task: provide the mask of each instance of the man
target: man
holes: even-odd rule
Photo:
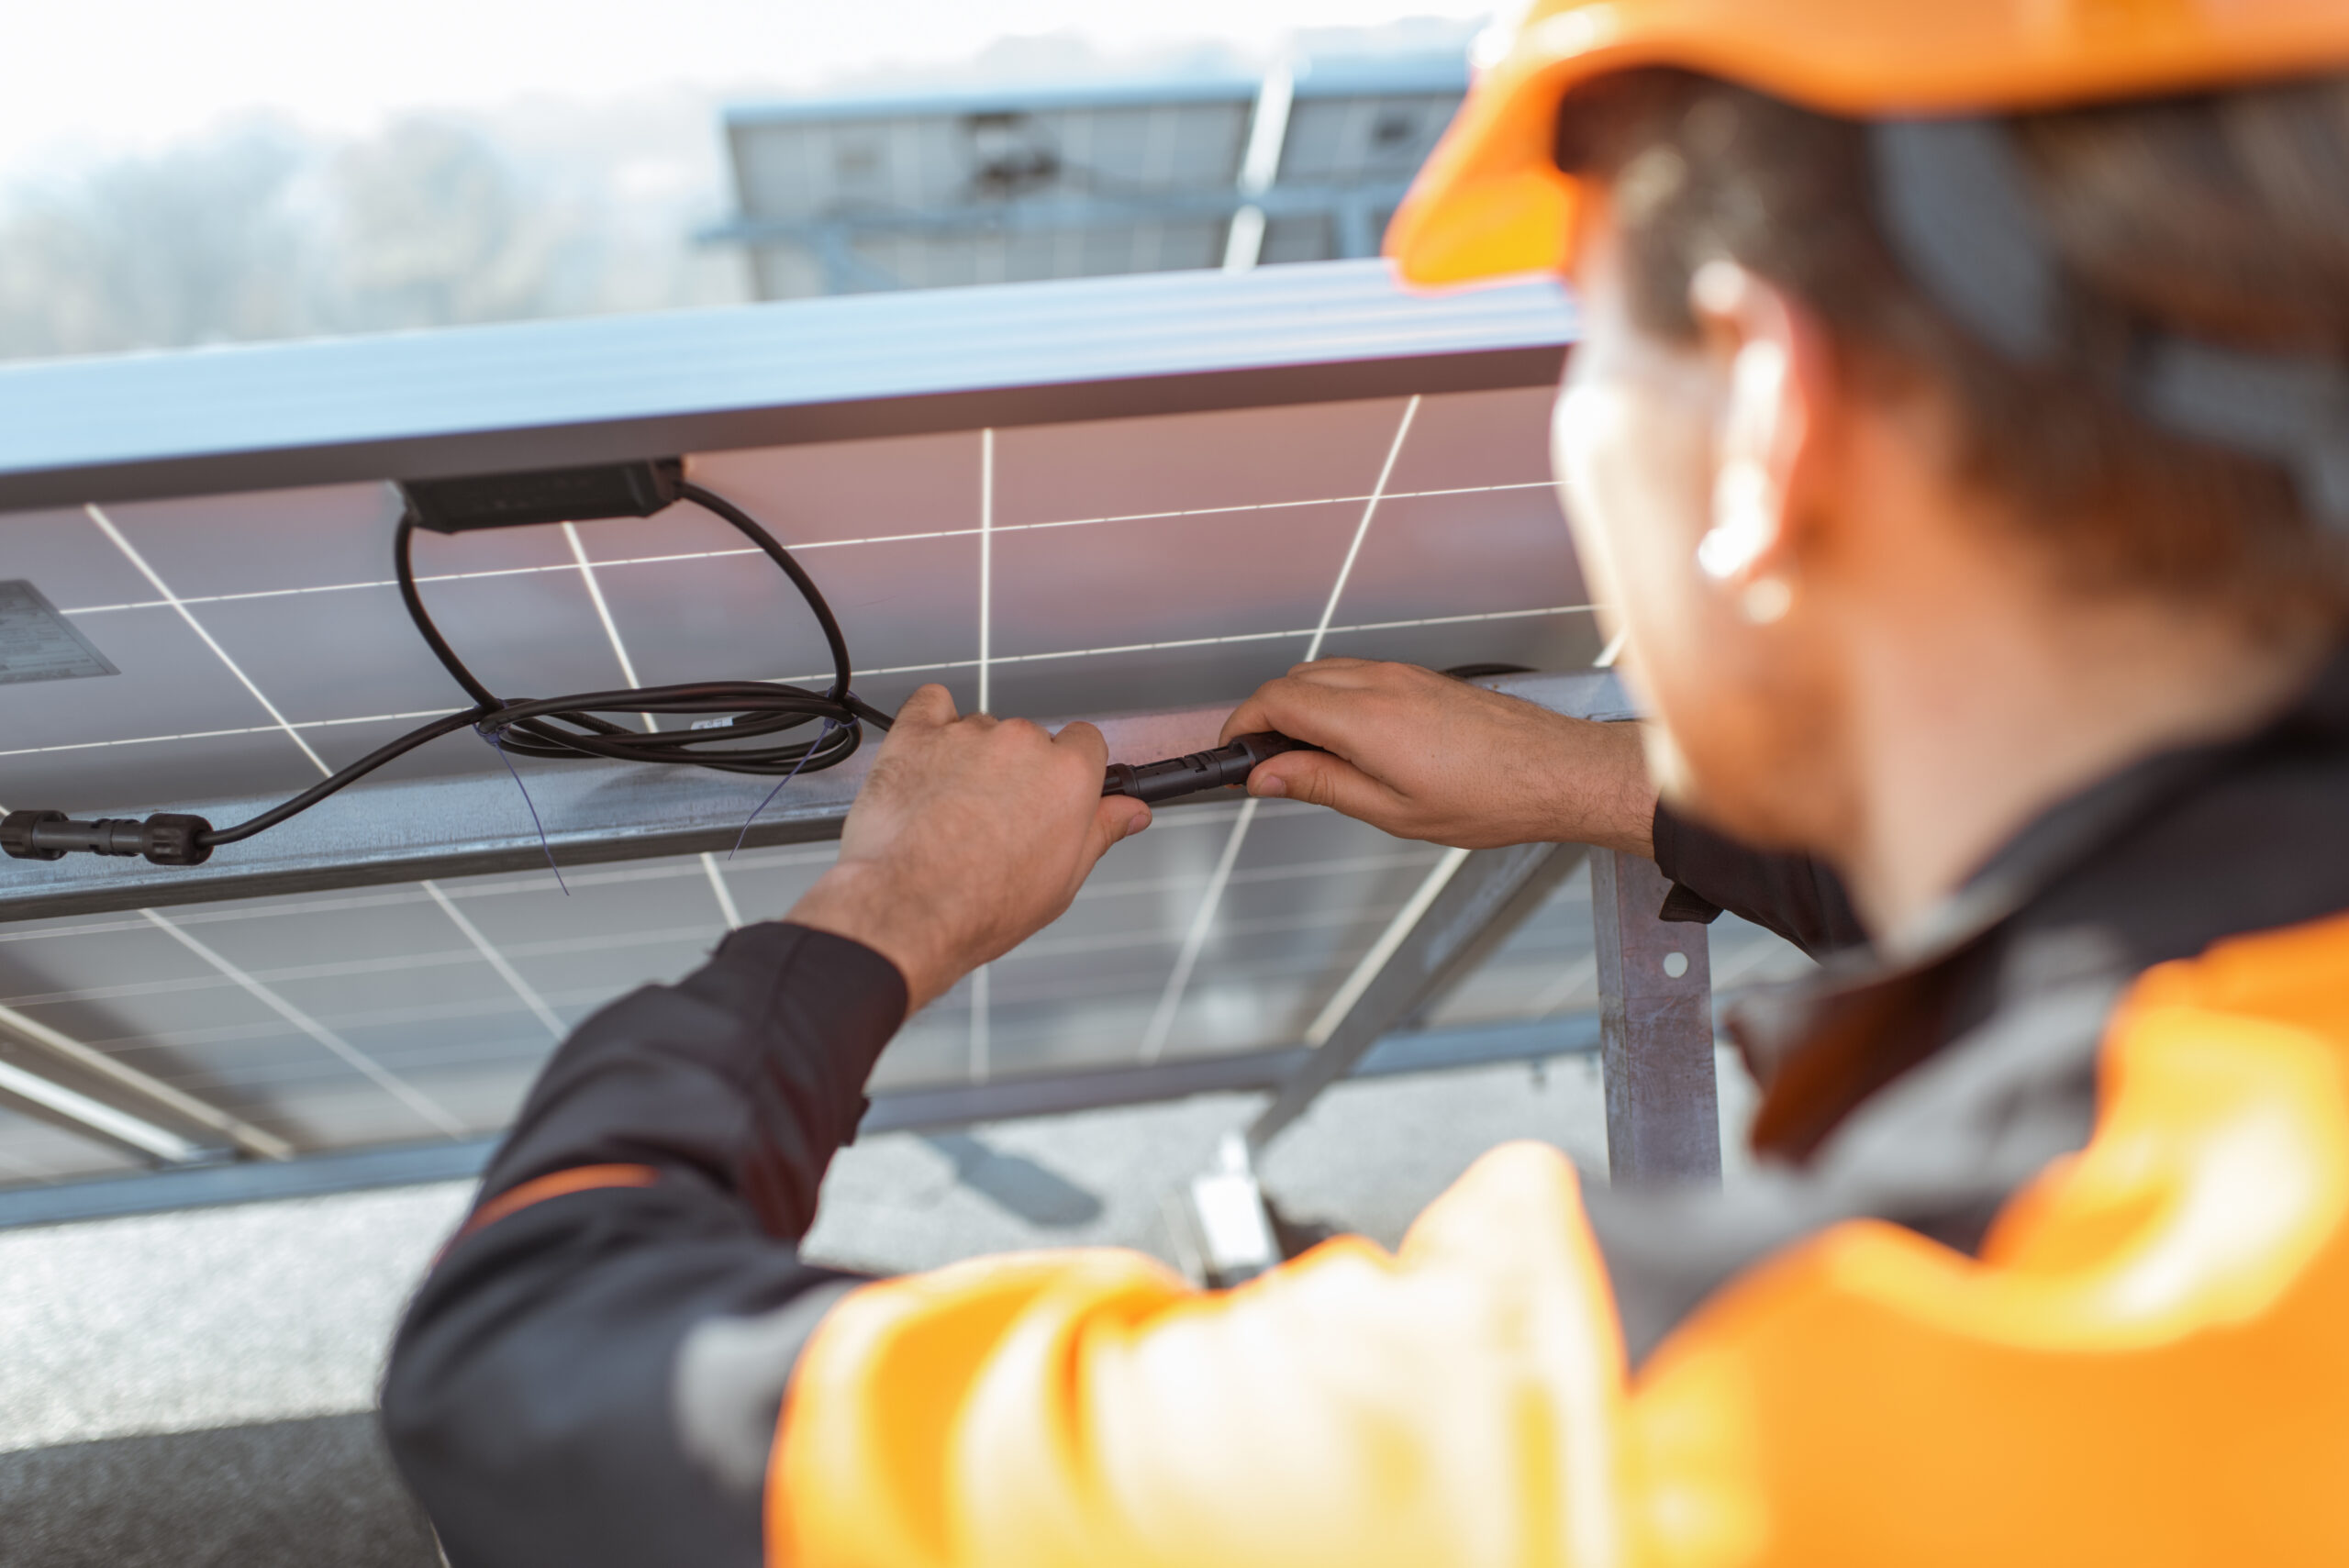
[[[1585,324],[1560,404],[1555,457],[1581,561],[1625,635],[1624,668],[1656,717],[1642,735],[1575,724],[1409,668],[1332,660],[1269,684],[1230,718],[1326,745],[1260,767],[1251,790],[1319,801],[1402,834],[1461,845],[1577,838],[1657,856],[1686,914],[1726,904],[1833,958],[1816,989],[1736,1020],[1764,1084],[1757,1180],[1731,1195],[1585,1193],[1554,1151],[1497,1151],[1427,1212],[1398,1255],[1342,1239],[1221,1296],[1114,1251],[989,1259],[913,1280],[856,1282],[797,1261],[824,1165],[855,1123],[863,1076],[902,1017],[1050,919],[1143,809],[1098,796],[1098,735],[957,716],[935,687],[908,702],[827,875],[783,924],[737,933],[699,974],[608,1008],[559,1052],[403,1329],[384,1394],[394,1446],[458,1563],[1723,1563],[2349,1562],[2349,10],[2332,0],[1553,0],[1478,85],[1389,238],[1406,276],[1438,284],[1550,265],[1575,282]]]

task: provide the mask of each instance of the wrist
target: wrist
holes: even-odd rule
[[[1561,841],[1584,843],[1648,858],[1653,856],[1652,829],[1658,795],[1648,772],[1641,724],[1564,719],[1559,764],[1549,774],[1560,788],[1551,806],[1553,830],[1546,836]]]
[[[838,863],[818,879],[785,916],[787,921],[856,941],[886,958],[897,969],[907,986],[908,1017],[950,986],[959,975],[923,927],[920,899],[909,895],[883,867],[872,862],[855,861]]]

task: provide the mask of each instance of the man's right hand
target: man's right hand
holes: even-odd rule
[[[862,942],[892,961],[906,978],[909,1012],[918,1010],[978,965],[1000,956],[1064,912],[1108,847],[1148,825],[1152,813],[1143,802],[1101,794],[1108,746],[1094,725],[1074,722],[1052,735],[1029,720],[959,715],[947,689],[935,684],[920,687],[902,706],[843,828],[839,860],[795,905],[787,919]]]
[[[1648,856],[1656,795],[1649,781],[1637,725],[1577,720],[1418,666],[1340,658],[1299,665],[1259,689],[1226,719],[1222,737],[1273,729],[1324,749],[1275,756],[1252,771],[1248,785],[1251,795],[1299,799],[1328,806],[1399,837],[1473,849],[1537,841],[1577,841]]]

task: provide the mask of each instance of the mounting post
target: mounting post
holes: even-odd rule
[[[1602,849],[1590,852],[1592,909],[1601,1014],[1600,1056],[1605,1091],[1610,1179],[1622,1184],[1718,1184],[1721,1174],[1707,927],[1658,919],[1669,885],[1653,861]]]

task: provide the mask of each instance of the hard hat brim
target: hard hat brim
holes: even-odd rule
[[[1537,8],[1502,59],[1479,78],[1392,220],[1384,249],[1407,284],[1429,288],[1564,267],[1571,258],[1578,193],[1553,158],[1558,108],[1587,83],[1631,69],[1671,66],[1729,81],[1823,112],[1856,118],[2011,113],[2192,92],[2349,69],[2349,0],[1678,0],[1569,1]]]

